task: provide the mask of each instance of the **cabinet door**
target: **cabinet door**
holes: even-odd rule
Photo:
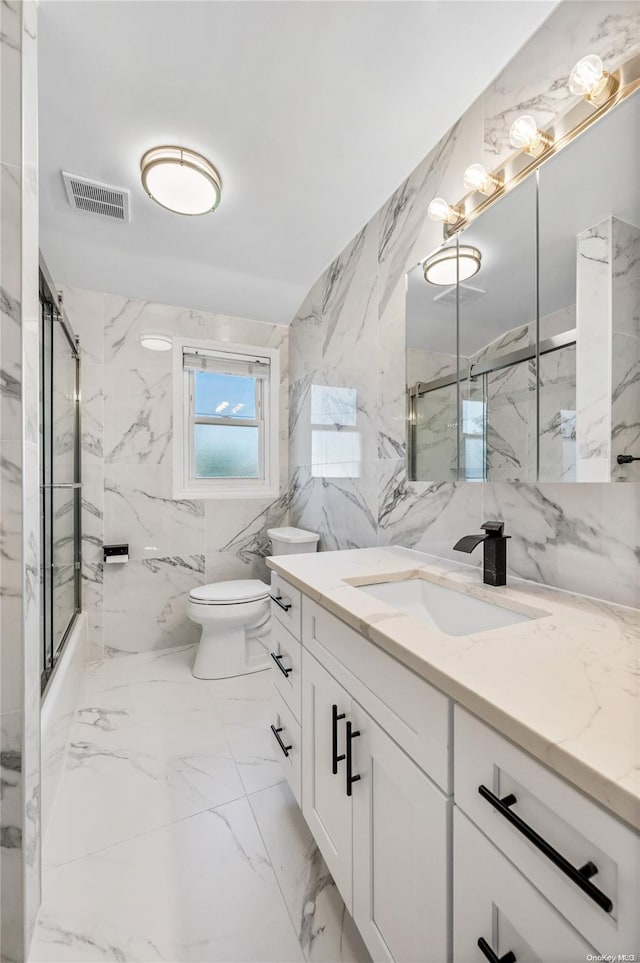
[[[510,952],[518,963],[582,963],[590,958],[597,958],[592,947],[556,911],[498,849],[456,807],[454,815],[454,902],[453,919],[455,963],[486,963],[492,950],[497,959],[507,959]],[[483,951],[477,942],[481,939],[489,946]]]
[[[360,734],[352,742],[353,773],[360,779],[353,784],[354,890],[354,919],[374,961],[393,961],[397,963],[442,963],[449,959],[447,902],[449,882],[448,841],[450,825],[451,802],[419,768],[367,714],[354,702],[353,724]]]
[[[351,697],[307,651],[303,649],[303,813],[347,907],[352,912],[352,813],[351,800],[345,792],[345,758],[337,764],[337,774],[333,772],[334,747],[344,757],[345,751],[345,724],[351,713]],[[343,717],[334,723],[334,713]],[[337,745],[334,746],[334,730],[337,736]]]

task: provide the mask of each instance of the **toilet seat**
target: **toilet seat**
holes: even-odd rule
[[[190,600],[195,604],[216,606],[221,605],[235,605],[253,602],[269,598],[269,585],[257,579],[242,579],[212,583],[197,587],[190,592]]]

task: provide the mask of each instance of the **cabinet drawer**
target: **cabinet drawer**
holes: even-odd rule
[[[454,963],[485,963],[491,958],[478,945],[478,939],[484,940],[497,959],[507,959],[510,952],[521,963],[584,963],[594,951],[499,851],[464,815],[456,806],[454,810],[454,892],[453,923]]]
[[[303,646],[309,650],[389,734],[447,794],[450,790],[449,754],[451,725],[451,700],[378,647],[306,597],[303,606]]]
[[[301,765],[301,728],[287,705],[274,686],[273,697],[274,704],[273,713],[274,720],[271,727],[272,736],[277,745],[277,753],[280,760],[285,777],[289,783],[298,804],[302,806]]]
[[[301,645],[281,623],[273,618],[271,626],[272,681],[275,687],[289,707],[298,722],[301,720]]]
[[[521,871],[599,953],[632,954],[640,949],[640,935],[637,908],[640,903],[640,836],[609,814],[513,744],[457,705],[455,711],[455,802],[494,842]],[[612,904],[610,910],[602,906],[571,877],[571,868],[580,869],[590,864],[597,869],[588,880]],[[554,862],[555,854],[565,861],[564,868]],[[505,801],[501,809],[496,807],[500,800]],[[540,848],[546,845],[550,848],[545,853]],[[537,835],[538,846],[530,831]]]
[[[301,593],[278,575],[276,572],[272,571],[271,576],[271,616],[282,624],[299,640],[301,633]]]

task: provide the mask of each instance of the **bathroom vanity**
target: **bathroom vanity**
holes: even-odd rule
[[[403,549],[368,549],[272,559],[273,631],[274,737],[279,743],[285,774],[346,905],[374,959],[398,963],[584,961],[591,954],[619,954],[631,960],[640,953],[640,848],[638,612],[516,580],[501,589],[484,586],[476,570]]]

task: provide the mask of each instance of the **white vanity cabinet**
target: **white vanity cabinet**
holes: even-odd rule
[[[590,955],[611,954],[640,959],[640,835],[376,645],[279,577],[277,594],[292,604],[293,619],[279,611],[274,636],[274,676],[278,725],[291,748],[282,765],[309,826],[373,960],[388,963],[581,963]]]
[[[454,816],[454,871],[453,942],[455,963],[485,963],[497,960],[514,963],[585,963],[589,954],[595,955],[593,949],[557,911],[470,821],[456,806]]]
[[[455,748],[454,761],[456,807],[475,823],[474,832],[489,838],[489,846],[504,864],[508,861],[524,876],[528,888],[521,887],[520,916],[544,914],[534,907],[545,905],[564,918],[566,925],[578,932],[592,954],[640,955],[640,836],[474,716],[456,704],[454,715]],[[485,869],[479,846],[469,844],[469,833],[456,838],[460,823],[456,819],[454,835],[455,862],[464,865],[454,873],[454,890],[469,886],[468,876],[483,879]],[[582,963],[585,957],[578,942],[570,954],[568,942],[564,955],[539,954],[542,963],[559,959],[566,963]],[[486,880],[479,889],[496,904],[499,898],[491,896],[492,881]],[[454,958],[460,963],[467,963],[466,951]],[[474,862],[469,855],[472,848],[478,853]],[[461,920],[465,912],[459,906],[457,919]]]
[[[361,734],[353,744],[353,771],[360,778],[352,785],[353,853],[353,917],[374,960],[401,963],[439,963],[448,959],[448,906],[450,814],[452,803],[373,719],[354,702],[352,709],[353,724]]]
[[[305,649],[303,653],[303,760],[302,807],[303,813],[330,870],[347,908],[352,914],[352,866],[353,856],[352,833],[352,804],[345,791],[345,718],[352,718],[351,696]]]
[[[449,959],[448,905],[451,799],[410,755],[415,746],[422,765],[430,760],[439,778],[448,784],[449,701],[426,683],[325,611],[304,598],[302,642],[303,813],[373,959],[387,963],[443,963]],[[396,739],[379,723],[384,718]],[[361,662],[363,644],[368,658]]]

